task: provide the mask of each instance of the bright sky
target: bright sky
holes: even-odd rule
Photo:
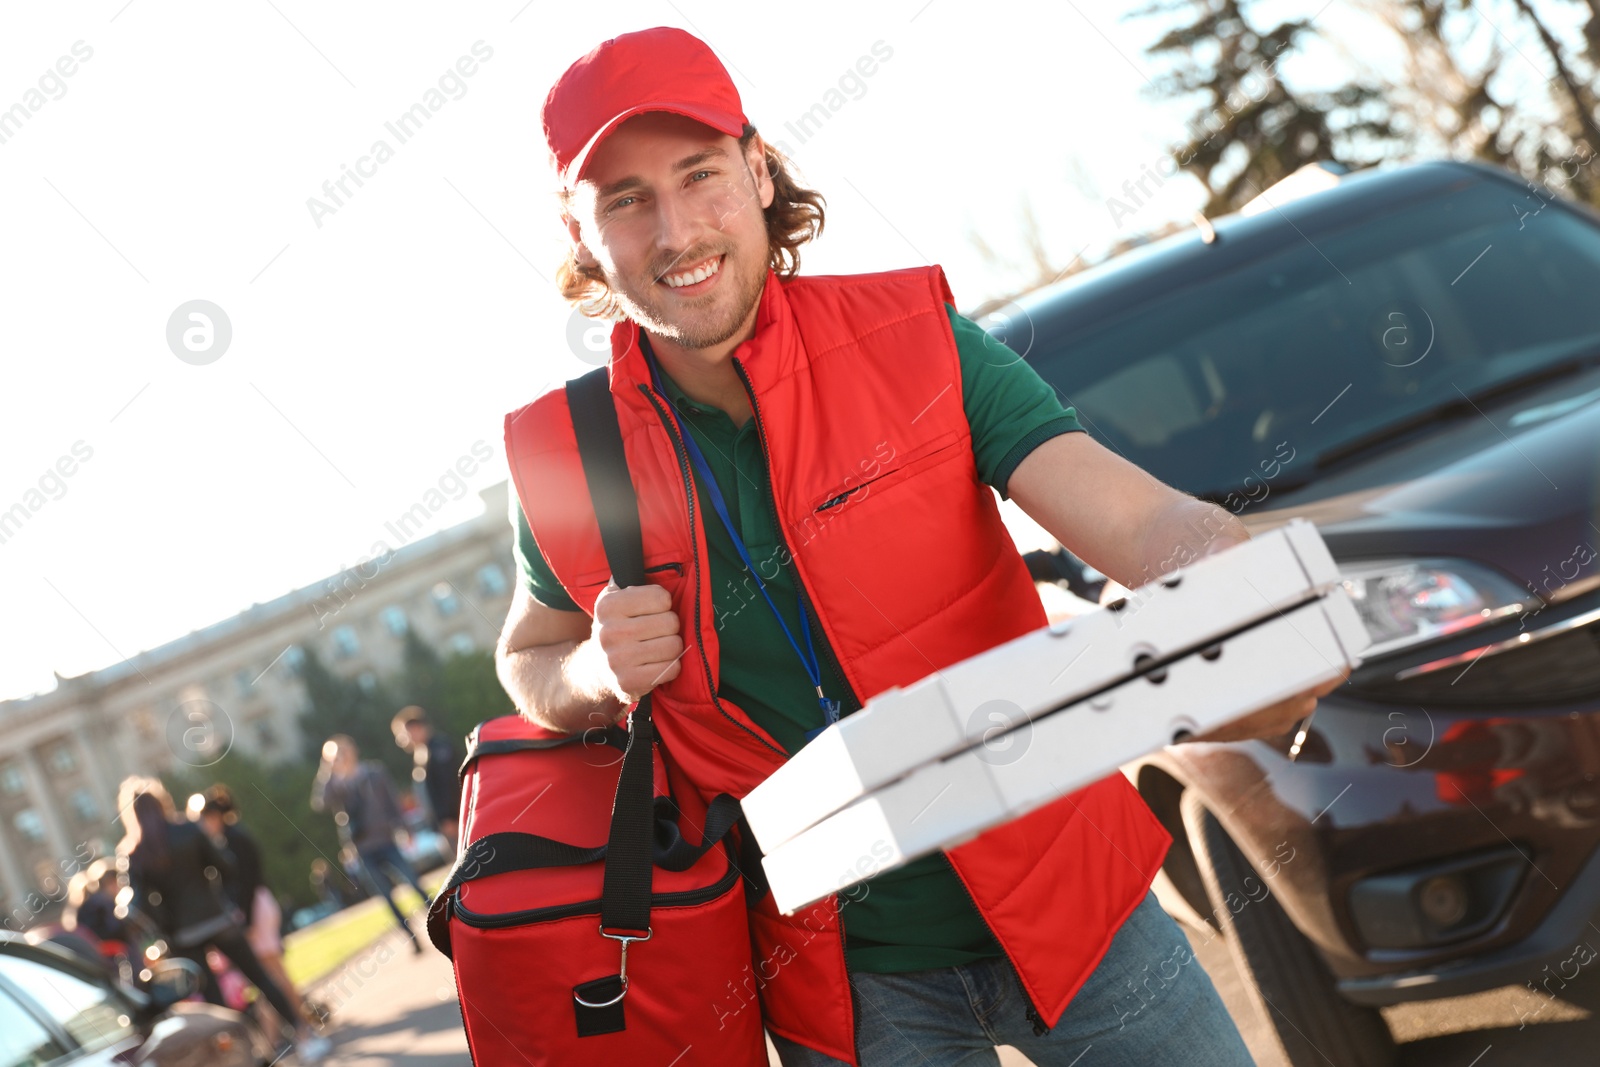
[[[860,272],[939,262],[963,308],[1012,290],[1028,272],[990,265],[976,252],[971,233],[1023,267],[1021,205],[1027,200],[1056,262],[1195,210],[1201,191],[1191,179],[1173,180],[1118,231],[1104,200],[1181,138],[1186,109],[1154,104],[1144,92],[1151,24],[1124,22],[1105,5],[907,0],[791,5],[781,23],[752,18],[750,4],[690,0],[600,4],[328,5],[272,0],[227,4],[98,0],[83,4],[7,5],[0,15],[0,112],[45,82],[45,103],[0,145],[0,199],[5,205],[0,314],[0,512],[22,503],[30,517],[0,543],[0,608],[5,612],[0,698],[50,688],[52,669],[68,675],[98,668],[331,574],[395,540],[384,525],[445,484],[432,531],[477,513],[476,490],[505,477],[500,419],[547,386],[587,369],[567,345],[569,312],[548,282],[561,250],[537,109],[559,71],[606,36],[658,24],[681,25],[709,41],[732,72],[752,122],[791,149],[808,183],[828,196],[827,235],[803,253],[808,273]],[[220,306],[233,331],[227,350],[205,366],[179,360],[168,343],[168,320],[194,299]],[[383,138],[394,152],[335,212],[314,221],[306,203]],[[876,52],[877,71],[852,85],[828,125],[803,142],[786,128]],[[444,105],[404,144],[386,128],[444,78]],[[458,485],[449,474],[464,456],[474,473]]]

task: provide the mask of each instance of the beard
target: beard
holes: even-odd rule
[[[682,262],[697,262],[719,254],[724,257],[717,271],[723,276],[715,289],[699,297],[680,301],[661,291],[665,286],[654,281],[661,271],[632,284],[606,272],[606,280],[629,318],[654,335],[671,340],[685,349],[707,349],[721,344],[735,336],[759,302],[766,278],[767,265],[730,248],[722,250],[710,249],[675,258]]]

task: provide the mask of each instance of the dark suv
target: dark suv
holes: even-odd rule
[[[1252,211],[1152,244],[1017,301],[986,324],[1052,382],[1096,439],[1173,486],[1226,507],[1257,533],[1300,515],[1317,523],[1374,638],[1365,661],[1295,740],[1171,747],[1125,769],[1176,839],[1157,889],[1179,917],[1222,930],[1258,1005],[1294,1065],[1390,1064],[1396,1052],[1377,1006],[1525,983],[1543,999],[1595,960],[1600,900],[1600,346],[1600,217],[1486,166],[1437,163],[1348,176],[1331,189],[1286,202],[1267,197]]]

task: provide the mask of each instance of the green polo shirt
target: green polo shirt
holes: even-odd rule
[[[873,878],[840,894],[848,965],[856,971],[887,973],[955,965],[1002,954],[942,851]],[[720,695],[744,710],[791,755],[805,744],[805,733],[824,721],[806,670],[765,602],[756,591],[725,528],[708,507],[704,509],[715,625],[721,645]],[[1018,355],[947,305],[959,354],[963,397],[979,477],[1004,495],[1007,481],[1022,459],[1045,439],[1080,430],[1073,407],[1062,406],[1053,389]],[[663,385],[705,456],[734,523],[789,630],[803,644],[793,567],[781,565],[773,579],[770,559],[784,560],[769,501],[769,480],[753,417],[737,428],[723,411],[690,399],[663,372]],[[578,610],[541,555],[514,493],[510,507],[521,582],[539,602],[555,609]],[[830,648],[819,638],[815,644],[828,697],[841,700],[843,715],[858,710]],[[708,498],[698,472],[694,473],[702,500]]]

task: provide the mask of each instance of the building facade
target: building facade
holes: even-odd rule
[[[401,668],[405,634],[410,631],[443,654],[494,648],[517,580],[507,517],[508,489],[504,481],[481,492],[483,514],[298,590],[98,671],[63,679],[49,692],[0,704],[0,914],[10,929],[24,929],[64,900],[66,878],[96,855],[109,855],[122,831],[115,800],[118,783],[128,774],[160,774],[180,765],[207,766],[236,751],[267,762],[296,757],[303,748],[297,719],[308,703],[297,668],[311,648],[331,670],[368,688]]]

